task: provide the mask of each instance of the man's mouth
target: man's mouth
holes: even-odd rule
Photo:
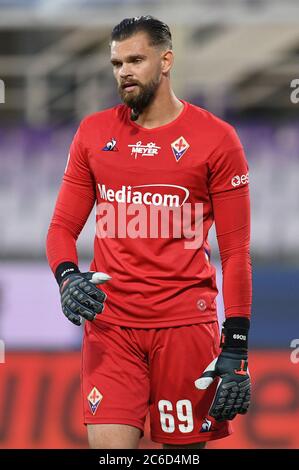
[[[124,82],[126,83],[122,84],[122,89],[128,91],[128,92],[132,91],[138,86],[137,83],[133,82]]]

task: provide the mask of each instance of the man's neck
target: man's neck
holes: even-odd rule
[[[159,92],[153,101],[140,115],[136,121],[137,124],[147,129],[159,127],[167,124],[171,122],[177,118],[181,112],[184,106],[182,102],[175,96],[172,90],[169,90],[169,93],[163,93],[162,97]]]

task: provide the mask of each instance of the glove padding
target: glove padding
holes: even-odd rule
[[[62,310],[65,316],[74,324],[80,326],[82,321],[81,317],[82,317],[90,321],[94,320],[97,313],[101,313],[104,308],[104,303],[107,297],[103,291],[96,287],[97,284],[101,284],[111,279],[109,275],[99,272],[88,272],[86,273],[74,273],[67,276],[62,282],[60,286],[61,300]]]
[[[203,390],[208,388],[212,383],[216,377],[220,378],[214,398],[213,402],[209,411],[209,415],[213,417],[218,421],[230,420],[234,419],[237,414],[246,414],[249,408],[251,391],[250,376],[248,370],[248,358],[246,353],[223,350],[218,357],[211,362],[205,370],[200,378],[195,381],[196,388]]]

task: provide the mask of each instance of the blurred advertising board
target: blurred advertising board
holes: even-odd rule
[[[86,430],[82,422],[82,405],[80,391],[80,352],[6,352],[5,363],[0,365],[0,448],[83,448],[87,446]],[[208,445],[209,448],[299,448],[298,424],[299,420],[299,363],[291,360],[291,350],[269,351],[251,351],[250,360],[251,375],[254,385],[252,405],[249,413],[234,420],[234,432],[230,437],[216,441]],[[154,448],[159,446],[151,442],[147,423],[145,436],[140,443],[142,448]]]

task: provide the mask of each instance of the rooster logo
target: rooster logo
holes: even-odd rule
[[[116,139],[112,138],[111,138],[102,149],[104,151],[118,151],[117,146],[116,148],[116,143],[117,143]]]

